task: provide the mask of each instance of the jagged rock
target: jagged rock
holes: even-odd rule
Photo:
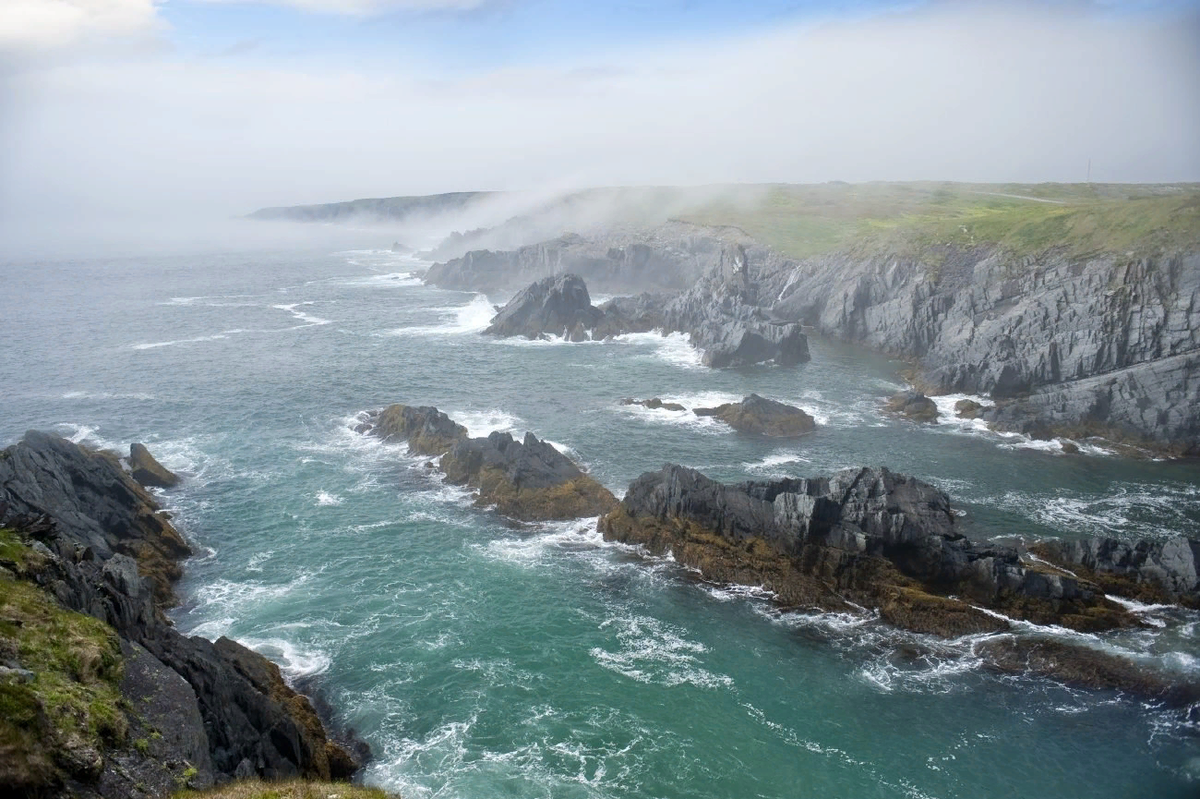
[[[508,433],[494,432],[486,438],[461,439],[442,457],[440,465],[449,483],[474,487],[479,493],[477,505],[494,505],[501,514],[525,521],[558,520],[600,515],[612,509],[617,503],[612,494],[551,445],[527,432],[523,441],[517,441]]]
[[[980,411],[985,407],[978,402],[968,399],[965,399],[955,402],[955,412],[958,417],[968,419],[975,419],[979,417]]]
[[[1080,454],[1080,449],[1078,445],[1069,441],[1062,441],[1060,446],[1063,452],[1064,453],[1069,455]]]
[[[447,451],[458,441],[467,437],[468,433],[466,428],[450,419],[446,414],[431,406],[412,406],[394,404],[378,412],[370,414],[366,423],[360,426],[360,432],[369,433],[390,442],[405,441],[413,454],[439,455]]]
[[[649,409],[661,409],[671,411],[686,411],[686,407],[678,403],[668,402],[664,402],[660,398],[656,397],[645,400],[638,400],[630,398],[625,398],[621,400],[621,405],[638,405],[643,406]]]
[[[1096,583],[1106,592],[1135,598],[1148,603],[1177,603],[1200,609],[1200,576],[1197,571],[1200,560],[1200,541],[1176,536],[1172,538],[1126,542],[1111,538],[1091,538],[1071,541],[1057,540],[1044,541],[1030,547],[1030,551],[1039,557],[1077,573]]]
[[[886,622],[917,631],[951,635],[1007,629],[1008,623],[975,607],[991,607],[1023,619],[1092,630],[1135,623],[1125,610],[1105,600],[1091,584],[1058,570],[1025,566],[1012,548],[975,544],[956,532],[947,495],[924,483],[880,468],[850,469],[826,478],[755,481],[731,485],[720,484],[691,469],[670,465],[635,479],[618,508],[600,519],[600,529],[607,539],[643,545],[658,555],[670,551],[677,560],[715,581],[767,586],[784,605],[845,609],[855,606],[876,608]]]
[[[255,774],[269,778],[289,776],[348,777],[359,766],[349,753],[330,741],[307,700],[286,686],[273,663],[234,642],[183,637],[166,619],[162,609],[174,599],[170,583],[179,573],[178,561],[191,552],[175,529],[161,517],[154,499],[123,470],[115,454],[93,451],[53,435],[31,431],[18,443],[0,451],[0,524],[37,537],[20,575],[44,587],[65,608],[94,616],[114,628],[126,658],[126,693],[137,693],[136,710],[147,697],[162,723],[163,749],[123,750],[105,754],[70,746],[68,769],[95,784],[104,796],[131,796],[137,776],[147,769],[187,772],[169,752],[191,752],[192,779],[199,785],[232,777],[243,759],[251,763]],[[165,691],[161,708],[148,693],[150,680]]]
[[[886,407],[889,412],[904,416],[914,421],[928,423],[936,423],[939,417],[939,413],[936,404],[922,393],[910,390],[898,393],[889,399]]]
[[[59,532],[105,561],[117,552],[135,558],[143,578],[151,583],[156,601],[167,606],[175,601],[171,584],[183,574],[178,561],[192,553],[180,534],[160,513],[156,500],[122,468],[115,454],[90,450],[54,435],[30,430],[18,444],[8,447],[0,459],[0,499],[14,515],[29,518],[46,516],[54,520]]]
[[[695,408],[694,413],[698,416],[710,416],[720,419],[738,432],[776,437],[791,437],[811,432],[817,428],[814,419],[802,409],[773,400],[767,399],[752,393],[738,403],[728,403],[712,408]]]
[[[132,477],[145,487],[157,487],[170,488],[176,486],[180,481],[179,477],[161,465],[142,443],[132,443],[128,461]]]
[[[544,278],[523,289],[509,301],[491,321],[484,333],[503,337],[518,336],[534,339],[544,336],[569,337],[573,340],[584,340],[587,331],[593,328],[604,314],[592,306],[586,283],[575,274],[563,274]]]

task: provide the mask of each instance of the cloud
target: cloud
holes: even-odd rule
[[[5,0],[0,5],[0,50],[41,50],[69,46],[93,37],[102,38],[144,33],[152,29],[157,21],[156,0]]]
[[[1080,10],[973,5],[941,6],[864,20],[797,26],[749,36],[621,52],[570,63],[447,74],[382,65],[375,69],[297,69],[292,62],[186,59],[164,55],[128,61],[65,63],[11,77],[0,113],[0,221],[40,220],[57,229],[102,216],[137,221],[165,215],[221,217],[265,206],[459,190],[620,185],[940,179],[975,181],[1083,181],[1090,157],[1094,181],[1200,181],[1200,38],[1195,18],[1107,17]]]

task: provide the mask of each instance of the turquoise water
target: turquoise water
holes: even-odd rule
[[[879,402],[898,388],[897,364],[859,349],[812,339],[812,362],[794,370],[708,371],[682,339],[649,335],[580,345],[496,341],[478,335],[499,298],[433,289],[406,275],[420,264],[378,250],[254,253],[3,264],[0,376],[6,392],[0,440],[11,443],[27,428],[51,429],[84,442],[123,448],[138,439],[188,480],[162,498],[200,554],[188,563],[175,623],[194,634],[236,636],[276,660],[291,677],[314,676],[345,720],[370,741],[376,756],[364,779],[414,797],[1186,797],[1200,793],[1200,729],[1181,714],[1125,697],[988,673],[970,655],[972,639],[943,642],[890,630],[864,614],[779,614],[758,591],[708,586],[674,563],[601,541],[592,521],[521,527],[474,508],[465,492],[443,485],[419,458],[351,432],[358,413],[394,402],[435,404],[478,433],[529,430],[566,450],[618,494],[640,472],[678,461],[722,479],[813,474],[875,462],[928,479],[949,491],[970,535],[1200,535],[1200,470],[1193,464],[1134,462],[1091,448],[1087,458],[1053,454],[1053,447],[956,423],[921,428],[883,416]],[[822,425],[818,433],[788,445],[736,437],[709,420],[617,404],[621,397],[661,396],[690,406],[737,399],[751,391],[804,406]],[[1160,608],[1147,613],[1162,628],[1080,640],[1160,662],[1184,675],[1200,672],[1199,616]]]

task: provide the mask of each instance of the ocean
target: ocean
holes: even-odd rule
[[[436,405],[478,435],[501,429],[548,439],[619,496],[633,477],[675,461],[722,480],[826,474],[844,467],[881,463],[947,490],[968,535],[1015,537],[1106,535],[1129,538],[1200,534],[1200,466],[1189,463],[1126,459],[1095,443],[1068,457],[1057,444],[995,433],[952,416],[954,397],[939,398],[944,423],[922,427],[886,416],[882,401],[903,387],[897,361],[854,347],[810,336],[812,362],[793,369],[707,370],[683,337],[648,334],[580,344],[499,340],[480,335],[502,297],[427,288],[412,274],[427,264],[383,249],[309,249],[2,262],[0,444],[34,427],[114,450],[140,440],[185,482],[160,497],[198,553],[187,562],[174,623],[190,634],[234,637],[275,660],[290,678],[310,680],[374,750],[363,779],[408,797],[720,797],[911,797],[1193,797],[1200,793],[1200,722],[1186,713],[1115,692],[1081,691],[1038,678],[993,674],[971,655],[978,637],[944,641],[890,629],[870,613],[781,613],[760,589],[710,585],[675,562],[601,540],[593,520],[519,526],[473,506],[468,492],[443,484],[424,458],[353,432],[364,412],[393,403]],[[1025,625],[1022,634],[1065,636],[1200,678],[1200,613],[1146,606],[1147,629],[1096,635]],[[660,397],[692,407],[736,400],[751,392],[804,407],[821,425],[815,434],[785,442],[740,437],[710,418],[619,404],[622,397]]]

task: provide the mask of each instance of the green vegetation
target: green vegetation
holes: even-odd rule
[[[998,246],[1020,257],[1058,248],[1077,258],[1098,252],[1147,253],[1166,248],[1200,246],[1200,184],[1119,185],[1115,184],[1034,184],[885,183],[851,184],[836,183],[816,185],[773,185],[749,202],[744,191],[736,200],[714,201],[683,217],[685,221],[709,225],[732,225],[788,256],[802,258],[838,250],[863,248],[923,252],[940,247]]]
[[[207,791],[185,791],[174,794],[175,799],[336,799],[394,799],[393,795],[378,789],[339,783],[293,780],[278,782],[269,782],[253,779],[230,783]]]
[[[101,752],[109,746],[123,743],[128,723],[121,708],[118,687],[123,667],[117,636],[110,627],[91,617],[62,609],[41,587],[17,578],[40,558],[11,530],[0,530],[0,637],[0,739],[0,783],[35,792],[40,786],[52,785],[65,773],[82,777],[93,776],[102,765]]]

